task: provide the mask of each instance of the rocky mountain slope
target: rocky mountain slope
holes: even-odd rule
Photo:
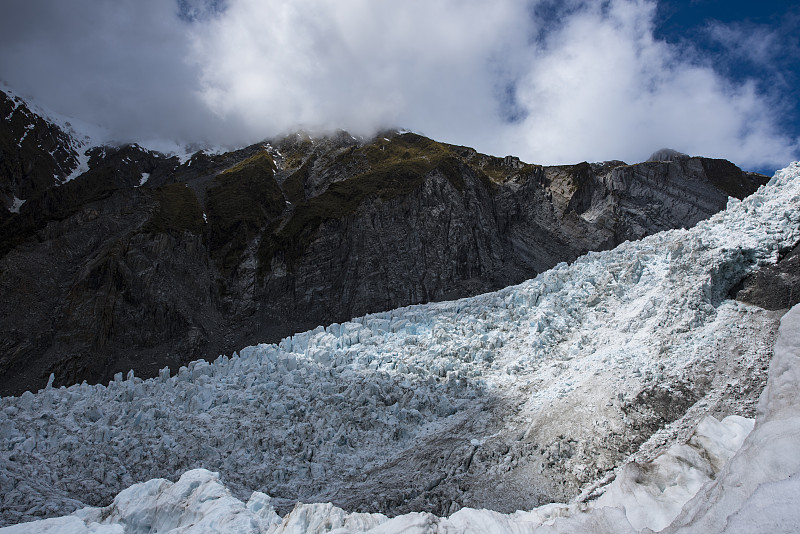
[[[18,213],[23,201],[74,176],[72,172],[80,168],[82,151],[89,147],[83,145],[82,141],[34,112],[18,97],[0,91],[0,115],[4,118],[0,130],[0,203],[5,211]]]
[[[58,384],[109,381],[115,373],[133,369],[142,376],[155,376],[164,365],[173,370],[195,358],[212,358],[255,342],[275,341],[292,332],[398,306],[472,295],[520,282],[589,250],[601,250],[669,228],[690,227],[723,208],[729,196],[743,198],[767,178],[742,171],[731,163],[668,152],[651,161],[632,165],[616,162],[550,167],[526,164],[513,157],[497,158],[409,133],[387,132],[373,139],[356,139],[343,132],[319,139],[299,134],[216,155],[200,151],[188,158],[171,157],[134,145],[86,148],[86,140],[37,116],[19,98],[2,94],[0,166],[0,262],[0,393],[10,394],[43,387],[52,372]]]

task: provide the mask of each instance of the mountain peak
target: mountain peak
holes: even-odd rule
[[[662,148],[651,155],[646,161],[676,161],[684,159],[688,159],[690,156],[676,150],[668,148]]]

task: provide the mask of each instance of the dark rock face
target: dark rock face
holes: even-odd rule
[[[103,382],[131,368],[144,377],[198,358],[212,359],[252,343],[275,341],[296,331],[402,305],[467,296],[517,283],[564,261],[669,228],[689,227],[725,207],[728,195],[744,197],[767,178],[744,172],[726,161],[691,157],[629,165],[619,162],[551,167],[524,164],[514,157],[495,158],[412,134],[390,133],[362,141],[343,133],[314,141],[301,134],[221,155],[198,153],[184,163],[133,145],[91,150],[90,170],[71,182],[28,192],[18,214],[5,210],[0,221],[0,393],[6,395],[43,387],[52,371],[57,385],[82,381]],[[0,183],[12,183],[16,174],[3,166]]]
[[[733,289],[731,296],[741,301],[755,305],[770,310],[787,310],[800,302],[800,245],[785,254],[775,265],[765,266],[745,278],[738,286]]]

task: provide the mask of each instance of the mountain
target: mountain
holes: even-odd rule
[[[798,374],[800,308],[784,314],[728,298],[741,279],[774,264],[800,241],[800,164],[793,164],[742,202],[731,198],[725,210],[691,228],[666,231],[562,264],[518,285],[464,299],[404,307],[314,329],[209,362],[196,360],[172,377],[166,371],[154,379],[117,376],[108,386],[83,384],[0,398],[0,492],[3,496],[2,520],[8,524],[49,515],[75,514],[6,531],[158,532],[385,532],[640,532],[646,529],[691,532],[793,531],[797,521]]]
[[[0,393],[15,394],[43,387],[52,372],[58,384],[107,382],[117,373],[134,369],[140,376],[156,376],[165,365],[174,371],[191,360],[226,354],[251,343],[275,341],[297,331],[395,307],[473,295],[518,283],[565,261],[669,228],[690,227],[725,207],[728,196],[742,198],[767,180],[764,176],[744,172],[729,162],[670,153],[656,161],[630,165],[618,161],[550,167],[526,164],[513,157],[497,158],[409,133],[387,132],[372,139],[357,139],[343,132],[317,139],[301,133],[225,153],[196,152],[189,157],[168,156],[136,145],[88,147],[92,138],[38,116],[17,96],[2,94],[0,198],[7,208],[0,216]]]

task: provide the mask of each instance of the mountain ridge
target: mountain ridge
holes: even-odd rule
[[[629,165],[619,162],[546,167],[480,154],[470,148],[443,144],[413,133],[385,132],[372,139],[359,139],[342,132],[322,139],[297,134],[221,154],[197,152],[187,159],[152,152],[137,145],[93,148],[59,163],[68,167],[84,156],[88,169],[68,182],[51,176],[52,183],[24,193],[18,184],[31,175],[42,181],[56,161],[55,152],[40,149],[31,174],[5,171],[0,182],[6,206],[17,206],[19,213],[0,209],[0,287],[8,298],[0,311],[2,346],[0,391],[6,394],[42,387],[53,372],[58,386],[79,381],[106,382],[118,372],[133,369],[142,376],[156,376],[164,365],[174,370],[191,360],[216,356],[256,342],[274,341],[297,331],[403,305],[472,295],[521,282],[563,261],[571,261],[589,250],[600,250],[668,228],[689,227],[725,207],[728,195],[741,197],[767,180],[719,159],[685,158]],[[10,152],[29,125],[3,124]]]

